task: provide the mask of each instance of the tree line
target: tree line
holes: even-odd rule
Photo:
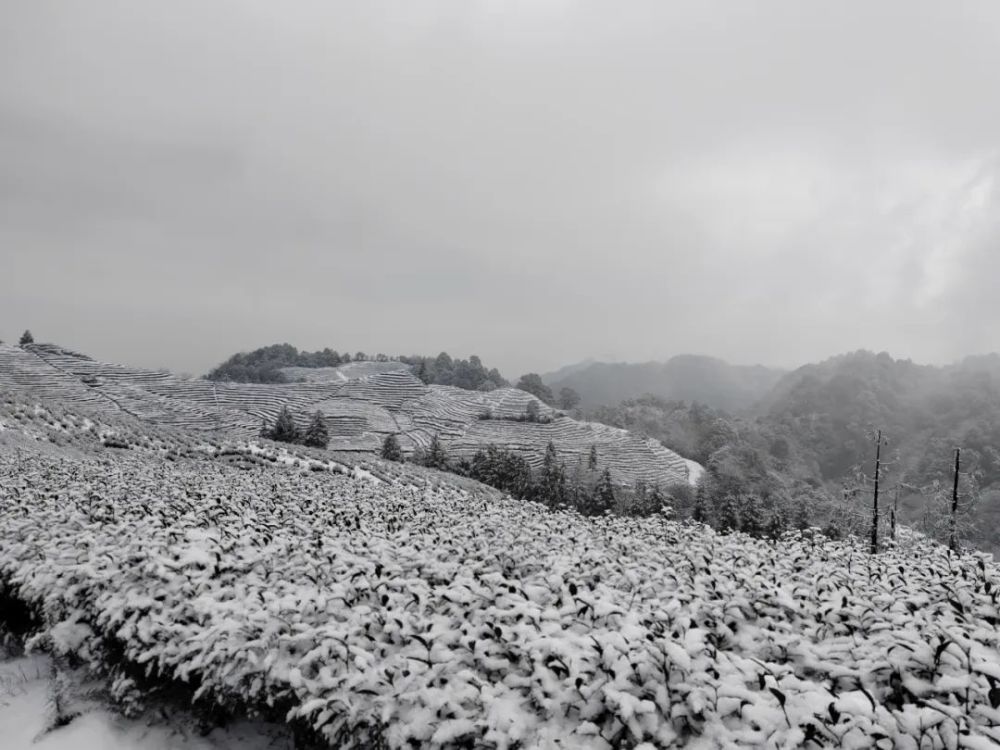
[[[282,372],[282,368],[293,367],[318,368],[323,367],[335,367],[355,361],[390,361],[394,359],[384,354],[369,355],[359,350],[353,355],[348,352],[342,354],[327,347],[313,352],[301,351],[286,342],[259,348],[250,352],[235,354],[207,374],[205,378],[209,380],[220,381],[258,383],[287,383],[290,379]]]
[[[260,432],[260,436],[271,440],[317,448],[326,448],[329,443],[329,436],[326,424],[321,412],[316,411],[307,425],[304,429],[299,429],[295,417],[286,405],[280,411],[273,425],[269,424],[267,420],[263,418]]]
[[[601,515],[608,513],[644,516],[660,513],[670,513],[673,499],[690,491],[686,486],[672,486],[666,489],[640,481],[630,488],[615,484],[609,468],[600,468],[597,446],[591,445],[586,462],[580,461],[568,469],[551,440],[546,446],[539,469],[534,470],[529,460],[522,454],[491,444],[477,451],[471,459],[452,460],[435,434],[427,447],[418,447],[410,458],[411,462],[473,479],[519,499],[539,502],[552,509],[571,508],[585,515]],[[406,460],[396,435],[391,433],[382,441],[381,458],[401,462]]]

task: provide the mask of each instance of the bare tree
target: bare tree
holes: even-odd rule
[[[870,551],[872,555],[878,553],[878,512],[879,486],[881,463],[882,431],[878,430],[876,437],[876,450],[874,480],[873,505],[870,536]]]
[[[953,552],[958,552],[957,516],[958,512],[958,492],[961,448],[955,448],[955,456],[951,512],[949,526],[949,549]]]

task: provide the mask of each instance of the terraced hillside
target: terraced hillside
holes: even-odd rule
[[[688,481],[697,475],[698,468],[656,442],[616,428],[569,419],[539,402],[540,422],[521,421],[534,397],[518,389],[504,388],[489,392],[474,392],[448,386],[428,386],[397,364],[359,367],[357,363],[310,374],[312,381],[277,385],[230,383],[183,379],[165,371],[154,371],[101,362],[57,346],[41,344],[23,348],[0,344],[0,388],[70,405],[82,404],[99,414],[127,414],[153,425],[208,432],[224,431],[242,439],[258,433],[262,420],[273,420],[284,405],[304,419],[317,410],[324,415],[331,438],[330,450],[353,452],[375,452],[387,434],[398,433],[404,452],[410,453],[437,435],[450,455],[460,459],[491,443],[523,453],[529,460],[540,463],[546,444],[551,440],[568,466],[585,460],[592,445],[596,446],[601,466],[609,468],[615,482],[630,484],[640,479],[650,483],[668,484]]]

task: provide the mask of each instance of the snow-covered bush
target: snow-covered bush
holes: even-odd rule
[[[334,747],[574,747],[762,747],[927,748],[988,747],[1000,741],[1000,570],[978,554],[957,556],[915,535],[902,533],[900,545],[872,558],[856,545],[807,534],[767,542],[658,518],[586,518],[522,502],[482,497],[445,486],[434,488],[274,466],[246,472],[214,461],[166,460],[131,450],[97,459],[36,456],[0,464],[0,585],[28,606],[43,626],[35,641],[109,676],[129,701],[141,687],[186,685],[201,704],[222,709],[284,715],[323,736]]]

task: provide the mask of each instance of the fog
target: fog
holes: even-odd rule
[[[994,3],[606,2],[464,0],[453,2],[140,2],[15,0],[4,4],[0,36],[0,339],[15,340],[22,330],[104,359],[199,373],[236,351],[285,340],[303,348],[395,353],[477,354],[510,377],[590,357],[639,361],[688,352],[713,354],[736,362],[791,366],[861,347],[933,363],[997,349],[1000,220],[1000,6]]]

